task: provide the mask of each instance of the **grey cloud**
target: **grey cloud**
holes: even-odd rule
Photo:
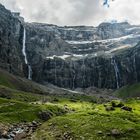
[[[99,0],[41,0],[43,1],[38,0],[34,1],[35,0],[0,0],[1,4],[2,3],[8,8],[15,11],[20,11],[23,16],[24,16],[26,20],[31,21],[35,21],[51,23],[62,25],[69,25],[88,24],[92,24],[91,21],[96,19],[96,15],[100,12],[99,9],[98,4],[99,6]],[[24,9],[20,9],[20,6],[24,7],[22,8]]]
[[[139,8],[140,4],[140,0],[135,3],[137,4],[131,3],[135,1],[133,0],[129,0],[129,4],[127,0],[116,0],[113,2],[110,1],[110,8],[103,7],[102,2],[103,4],[103,0],[0,0],[0,2],[6,6],[9,9],[16,11],[20,11],[22,16],[27,20],[25,21],[36,22],[43,22],[60,25],[96,25],[106,20],[116,19],[119,20],[123,20],[127,18],[129,22],[130,21],[135,23],[139,23],[140,19],[138,13],[140,12]]]

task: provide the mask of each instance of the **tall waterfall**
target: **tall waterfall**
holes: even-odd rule
[[[74,64],[73,60],[71,60],[70,65],[71,72],[72,78],[72,89],[75,89],[75,81],[76,77],[75,66],[75,62]]]
[[[116,79],[117,87],[118,89],[120,87],[119,80],[119,75],[120,75],[117,63],[116,62],[115,58],[112,58],[112,63],[114,67]]]
[[[30,65],[28,65],[28,79],[31,80],[32,80],[32,69]]]
[[[31,80],[32,80],[32,69],[30,64],[28,63],[26,51],[26,29],[24,27],[23,38],[23,45],[22,52],[24,57],[25,63],[26,64],[28,65],[28,79]]]
[[[55,59],[55,68],[54,72],[55,76],[55,84],[57,84],[57,66],[56,57]]]
[[[133,61],[134,73],[135,79],[137,83],[138,81],[138,77],[136,65],[136,52],[133,57]]]
[[[85,80],[86,76],[85,65],[85,58],[83,58],[83,63],[81,68],[82,68],[83,73],[82,82],[84,88],[85,85]]]
[[[26,29],[24,27],[23,40],[23,45],[22,52],[24,56],[25,62],[25,64],[28,64],[26,52],[26,44],[25,46],[26,42]]]

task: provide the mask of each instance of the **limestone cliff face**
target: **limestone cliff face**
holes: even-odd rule
[[[140,38],[139,34],[135,33],[132,28],[138,28],[137,32],[139,31],[139,27],[133,27],[127,23],[111,24],[103,24],[104,31],[99,35],[99,30],[101,25],[95,29],[94,27],[65,27],[61,28],[57,26],[44,24],[26,24],[27,32],[27,48],[33,71],[33,80],[43,83],[48,82],[61,87],[74,89],[79,87],[82,88],[93,86],[100,88],[119,88],[125,85],[139,81],[139,58],[138,54],[139,50],[135,51],[137,47],[133,47],[138,43]],[[77,39],[77,35],[79,34],[84,34],[80,36],[88,35],[85,37]],[[73,39],[68,37],[68,33],[71,36],[73,33]],[[91,30],[92,32],[92,38],[96,37],[96,39],[91,40]]]
[[[140,37],[140,26],[135,26],[131,25],[126,22],[120,23],[101,23],[98,27],[86,26],[70,26],[60,27],[55,25],[34,23],[24,23],[23,19],[11,14],[11,12],[7,10],[2,6],[0,6],[0,68],[3,68],[15,74],[23,75],[27,78],[30,73],[32,80],[45,84],[47,82],[48,82],[61,87],[74,89],[75,88],[84,88],[88,87],[93,86],[100,88],[119,88],[125,85],[138,82],[140,81],[140,47],[139,43]],[[25,48],[24,54],[23,52],[23,43]],[[25,55],[28,62],[27,64],[25,60]]]
[[[127,35],[127,31],[126,29],[130,27],[130,24],[126,22],[122,22],[124,23],[113,23],[115,24],[107,23],[101,23],[98,27],[96,32],[98,36],[102,39],[114,38],[123,36]]]
[[[0,67],[5,69],[12,73],[19,75],[23,75],[23,71],[22,54],[21,52],[22,48],[22,34],[23,28],[20,22],[17,18],[14,18],[11,12],[7,10],[1,5],[0,6]]]
[[[61,86],[59,87],[75,88],[79,87],[84,88],[88,87],[93,86],[100,88],[110,88],[114,89],[115,88],[119,88],[125,85],[135,83],[140,81],[140,61],[139,63],[140,58],[139,53],[140,49],[138,46],[134,48],[129,50],[125,50],[122,52],[114,55],[113,57],[111,56],[102,55],[99,57],[86,58],[77,60],[71,60],[71,59],[66,61],[56,57],[53,59],[46,60],[43,67],[42,76],[42,80],[47,81],[56,85]]]

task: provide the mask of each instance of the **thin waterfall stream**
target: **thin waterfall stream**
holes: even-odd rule
[[[112,63],[114,68],[116,80],[118,90],[120,88],[119,77],[120,73],[119,72],[118,66],[116,62],[115,58],[112,57],[111,60],[112,58]]]
[[[25,64],[28,65],[28,79],[31,80],[32,80],[32,69],[30,64],[28,63],[26,51],[26,29],[24,27],[23,38],[23,46],[22,51],[24,58]]]

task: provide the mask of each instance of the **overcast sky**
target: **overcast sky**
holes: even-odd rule
[[[140,0],[113,0],[115,1],[110,0],[110,7],[108,8],[104,6],[103,5],[103,0],[0,0],[0,4],[1,2],[7,8],[13,11],[19,11],[26,21],[33,22],[37,22],[50,23],[60,25],[91,25],[95,26],[102,22],[107,21],[114,20],[123,21],[127,20],[128,21],[132,24],[140,24]]]

